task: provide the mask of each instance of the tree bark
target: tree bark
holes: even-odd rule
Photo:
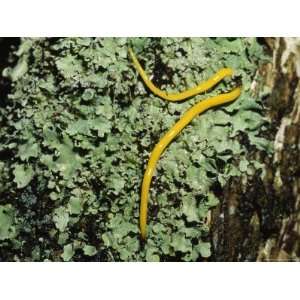
[[[264,78],[265,84],[272,91],[265,100],[272,127],[270,135],[274,141],[274,154],[272,158],[262,157],[267,166],[266,175],[262,181],[257,175],[248,181],[246,190],[243,190],[241,182],[237,179],[232,180],[222,193],[223,203],[213,212],[212,223],[212,243],[214,247],[214,253],[211,260],[218,261],[300,261],[300,124],[300,38],[265,38],[264,43],[269,47],[273,57],[272,63],[265,66],[260,71]]]

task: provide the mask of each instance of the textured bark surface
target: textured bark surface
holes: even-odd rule
[[[259,70],[265,79],[265,85],[271,89],[271,93],[265,100],[269,115],[272,123],[272,127],[269,137],[273,139],[275,151],[273,158],[261,157],[267,165],[266,175],[262,181],[257,173],[248,183],[246,189],[242,189],[242,183],[236,180],[229,183],[220,196],[225,200],[214,212],[212,218],[212,240],[214,247],[214,254],[211,260],[216,261],[300,261],[300,255],[300,140],[300,38],[264,38],[265,42],[273,56],[273,62]]]
[[[272,89],[271,97],[269,98],[270,110],[272,121],[279,125],[274,143],[275,151],[273,162],[273,186],[278,200],[285,205],[287,214],[283,216],[280,222],[280,229],[274,237],[270,237],[261,243],[257,259],[258,261],[271,260],[279,261],[290,260],[300,260],[300,179],[300,90],[300,38],[281,38],[275,40],[273,59],[273,67],[269,75],[269,83]]]

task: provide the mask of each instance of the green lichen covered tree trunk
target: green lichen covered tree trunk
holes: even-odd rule
[[[214,254],[211,260],[222,261],[298,261],[300,257],[300,188],[300,96],[300,38],[267,38],[263,41],[268,45],[273,58],[271,63],[259,71],[265,77],[265,86],[271,90],[265,100],[272,126],[270,136],[274,141],[274,154],[271,160],[267,157],[263,158],[267,166],[267,170],[263,180],[256,174],[243,190],[240,179],[230,181],[222,193],[223,202],[214,212],[212,220],[212,240],[214,247]]]
[[[160,39],[142,38],[92,38],[0,39],[0,115],[0,226],[0,260],[27,261],[80,261],[84,260],[103,261],[241,261],[299,260],[299,255],[299,195],[299,80],[300,68],[299,39],[211,38],[164,38]],[[128,47],[132,44],[147,72],[153,75],[153,82],[163,89],[170,88],[179,91],[193,86],[223,66],[232,66],[237,73],[234,82],[223,81],[212,93],[226,92],[234,84],[243,85],[243,94],[230,106],[209,111],[193,121],[170,146],[161,159],[158,174],[153,180],[148,222],[148,243],[140,244],[138,228],[140,185],[149,154],[160,137],[199,97],[180,104],[169,104],[153,96],[144,86],[127,55]]]

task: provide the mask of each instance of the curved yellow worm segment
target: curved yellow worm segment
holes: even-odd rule
[[[140,211],[140,225],[141,235],[144,240],[146,237],[147,227],[148,195],[153,174],[158,160],[165,149],[176,136],[181,132],[183,128],[187,126],[192,120],[194,118],[201,113],[210,108],[233,101],[238,98],[241,92],[241,88],[235,88],[234,90],[228,93],[209,98],[205,100],[198,103],[187,111],[175,125],[166,133],[155,147],[150,156],[147,167],[145,172],[143,181],[142,186],[141,198]]]
[[[154,171],[157,163],[162,153],[170,143],[196,116],[210,108],[233,101],[239,97],[241,93],[241,88],[235,88],[230,92],[226,93],[206,99],[196,104],[186,112],[174,126],[165,134],[154,148],[150,156],[144,176],[142,185],[140,209],[140,230],[142,239],[145,239],[147,234],[147,223],[148,201],[149,190]],[[145,83],[152,92],[164,99],[171,101],[180,101],[204,91],[212,87],[225,77],[233,74],[233,70],[229,68],[222,69],[213,76],[210,79],[194,88],[178,94],[167,94],[156,87],[153,84],[148,78],[131,49],[128,50],[135,66]]]
[[[191,89],[186,90],[186,91],[174,94],[168,94],[156,87],[148,77],[137,59],[131,48],[129,48],[129,53],[135,67],[145,83],[148,88],[156,95],[166,100],[171,101],[181,101],[191,97],[208,90],[214,86],[218,83],[224,78],[228,76],[232,76],[234,71],[230,68],[225,68],[221,69],[205,82],[201,83],[195,87]]]

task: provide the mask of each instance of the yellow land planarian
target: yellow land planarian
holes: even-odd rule
[[[218,95],[204,100],[196,104],[186,112],[184,114],[180,119],[161,139],[154,148],[150,156],[144,176],[142,185],[140,209],[140,230],[142,239],[145,239],[147,235],[147,222],[148,200],[149,191],[151,182],[156,165],[162,153],[170,143],[196,116],[210,108],[236,100],[241,95],[241,88],[237,87],[230,92]],[[179,93],[172,94],[168,94],[155,86],[148,77],[140,64],[131,48],[129,48],[129,53],[134,65],[147,87],[156,95],[168,101],[181,101],[196,95],[202,92],[206,91],[214,86],[218,83],[225,77],[233,75],[233,70],[230,68],[225,68],[221,69],[205,82],[201,83],[195,87]]]

